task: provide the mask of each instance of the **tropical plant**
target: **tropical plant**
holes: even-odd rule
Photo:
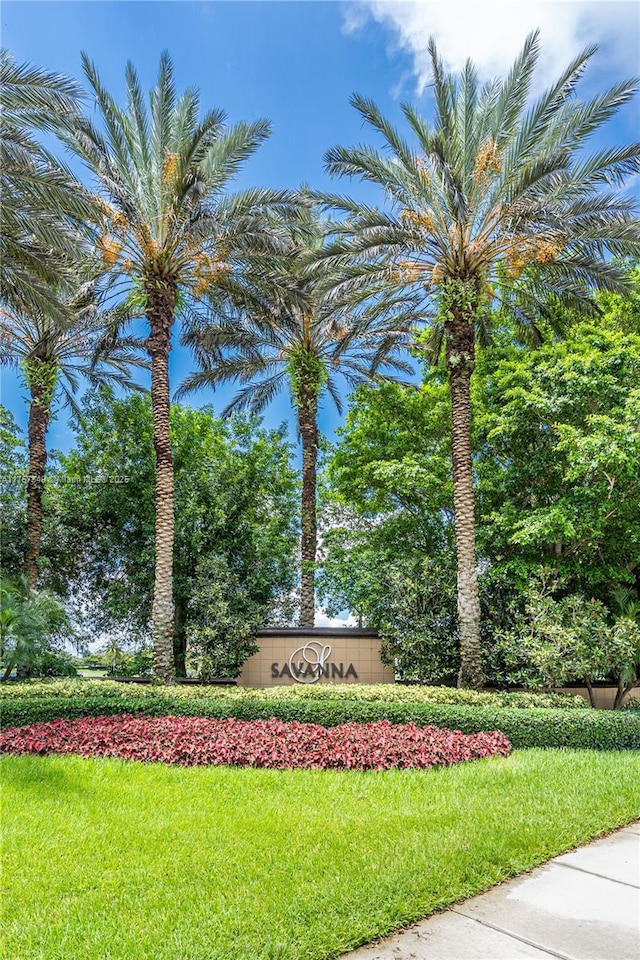
[[[317,504],[318,414],[321,397],[327,393],[341,413],[343,407],[338,383],[341,376],[349,386],[378,379],[391,379],[400,372],[411,372],[400,352],[409,342],[408,330],[391,310],[382,313],[370,306],[358,311],[341,303],[331,294],[336,272],[318,256],[334,226],[308,206],[279,221],[278,233],[284,237],[284,251],[276,257],[254,257],[248,262],[244,275],[244,286],[231,303],[230,298],[211,298],[212,322],[187,333],[184,340],[192,346],[202,369],[186,378],[179,394],[232,381],[243,385],[222,415],[245,408],[259,413],[285,386],[289,389],[296,414],[302,450],[300,626],[314,626],[314,584],[317,544]]]
[[[46,437],[56,398],[76,410],[74,394],[78,389],[83,376],[92,386],[112,382],[127,387],[135,387],[130,375],[130,367],[141,363],[135,342],[108,334],[113,312],[120,315],[124,310],[100,311],[102,292],[97,284],[89,282],[76,288],[62,288],[59,284],[56,298],[45,303],[42,309],[30,308],[25,302],[20,309],[14,297],[15,309],[4,310],[0,318],[0,363],[15,366],[20,370],[29,393],[27,498],[26,507],[27,522],[24,566],[29,588],[33,589],[37,583],[43,530],[43,494],[47,457]]]
[[[620,708],[625,698],[637,685],[640,680],[640,603],[636,592],[624,586],[618,586],[612,593],[612,605],[615,616],[615,629],[618,635],[628,642],[628,655],[614,672],[617,688],[614,708]]]
[[[15,666],[24,675],[30,673],[40,657],[49,653],[51,640],[62,632],[68,632],[69,624],[61,600],[50,592],[31,589],[24,578],[18,581],[0,580],[0,656],[4,670],[3,679],[7,680]]]
[[[550,292],[562,303],[588,308],[593,287],[623,293],[629,289],[625,271],[610,255],[635,256],[640,248],[640,227],[634,200],[619,190],[628,175],[640,171],[640,144],[586,150],[588,137],[634,96],[636,81],[624,81],[586,101],[577,98],[575,90],[595,47],[580,53],[541,97],[531,103],[532,80],[539,52],[538,34],[530,35],[507,77],[480,85],[474,65],[469,61],[459,76],[446,72],[433,40],[429,45],[433,75],[435,117],[432,123],[407,104],[402,113],[418,143],[415,148],[391,125],[372,101],[356,95],[352,103],[383,140],[388,155],[372,147],[334,148],[326,155],[329,173],[362,178],[381,187],[392,204],[387,212],[336,195],[324,201],[350,214],[349,234],[329,251],[338,263],[351,265],[342,287],[357,298],[377,273],[396,297],[402,290],[433,331],[427,347],[434,358],[444,349],[452,400],[452,448],[461,658],[459,684],[479,687],[483,684],[470,437],[470,380],[474,368],[476,338],[488,336],[496,285],[515,313],[521,336],[536,336],[535,316],[548,305]]]
[[[70,269],[77,255],[86,222],[96,215],[95,206],[80,182],[36,140],[36,131],[54,132],[77,114],[81,89],[75,81],[56,73],[46,72],[27,64],[18,64],[7,50],[0,50],[0,190],[2,198],[0,245],[0,301],[19,309],[25,304],[31,309],[50,310],[55,299],[52,294],[62,277],[70,275]]]
[[[106,272],[120,279],[122,289],[136,294],[145,311],[149,329],[147,348],[151,363],[151,390],[156,460],[156,525],[153,624],[156,675],[168,682],[172,681],[174,494],[173,467],[169,420],[170,398],[168,365],[175,320],[193,310],[199,297],[233,273],[247,247],[267,246],[270,236],[261,219],[266,208],[288,200],[284,194],[265,190],[249,190],[233,195],[225,193],[228,182],[271,131],[267,120],[227,128],[223,111],[210,110],[200,119],[199,93],[193,87],[177,97],[172,60],[165,52],[161,58],[158,80],[146,106],[137,74],[130,62],[126,69],[127,103],[123,110],[102,84],[94,65],[83,55],[84,72],[96,102],[102,131],[85,116],[66,137],[66,141],[93,173],[102,198],[103,232],[98,243]]]

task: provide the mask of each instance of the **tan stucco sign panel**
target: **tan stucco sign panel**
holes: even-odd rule
[[[261,632],[257,638],[260,651],[247,660],[238,679],[238,685],[261,687],[322,683],[394,683],[394,674],[391,668],[383,664],[380,658],[380,640],[374,633],[367,631],[329,630],[325,632],[318,629],[306,632],[290,630]]]

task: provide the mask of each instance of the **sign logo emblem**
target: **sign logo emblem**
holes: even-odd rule
[[[317,640],[310,640],[292,652],[288,660],[282,664],[274,661],[271,665],[271,677],[275,679],[287,677],[298,683],[313,684],[324,678],[332,680],[337,679],[343,680],[358,679],[358,675],[353,663],[349,663],[346,667],[344,662],[337,663],[328,661],[332,653],[332,647]]]
[[[289,658],[288,663],[290,674],[296,682],[309,684],[317,682],[325,672],[325,665],[331,654],[331,646],[312,640],[296,649]]]

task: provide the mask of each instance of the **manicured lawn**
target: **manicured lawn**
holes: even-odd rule
[[[14,960],[298,960],[335,957],[343,951],[539,863],[553,855],[640,816],[640,756],[637,752],[613,753],[528,750],[513,755],[427,771],[352,772],[173,767],[71,757],[3,757],[4,957]]]

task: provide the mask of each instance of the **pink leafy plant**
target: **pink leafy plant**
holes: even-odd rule
[[[373,770],[396,768],[421,769],[510,753],[511,745],[507,737],[498,731],[470,734],[430,726],[420,727],[413,723],[393,724],[388,721],[365,723],[346,723],[329,728],[309,723],[260,720],[215,719],[179,716],[151,717],[122,715],[54,721],[7,729],[0,733],[0,753],[75,754],[85,757],[107,757],[190,766],[201,765],[249,766],[276,769],[303,768]]]

